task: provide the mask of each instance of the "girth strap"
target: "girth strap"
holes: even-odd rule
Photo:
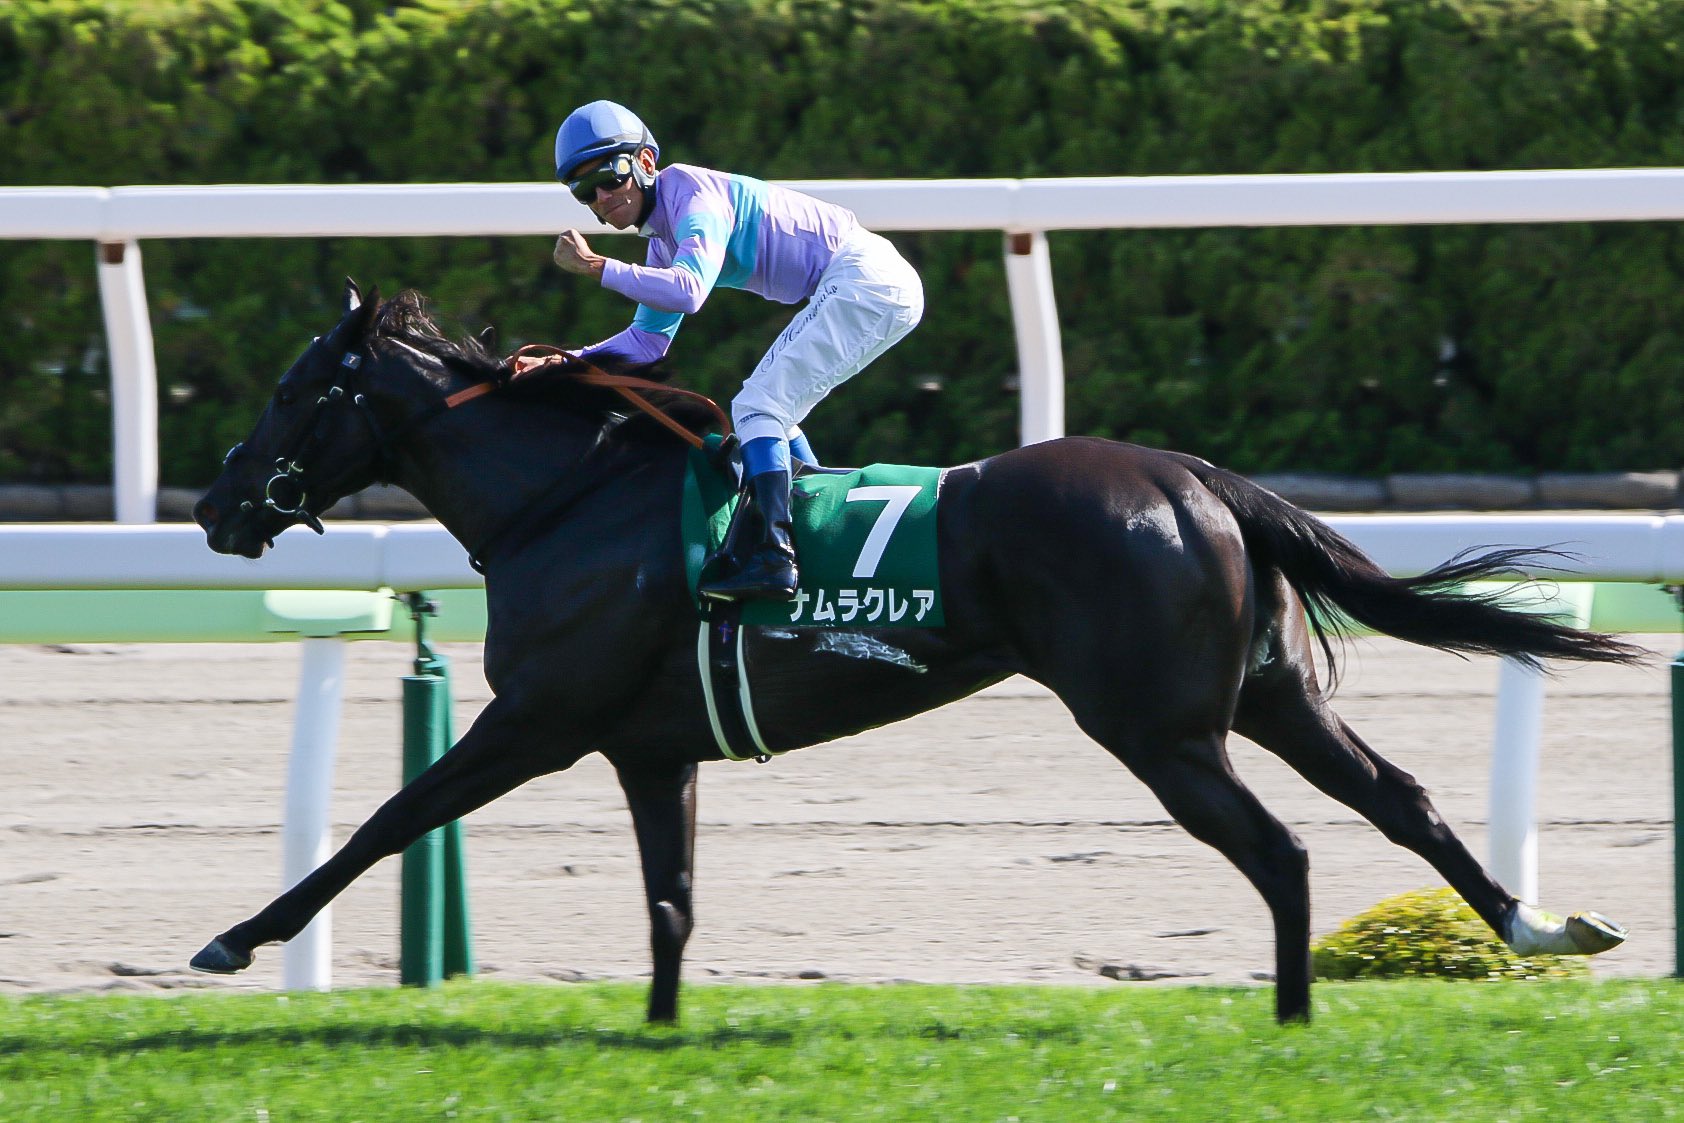
[[[740,604],[722,603],[711,607],[698,626],[697,661],[710,727],[721,752],[730,760],[756,759],[763,764],[781,752],[769,749],[761,735],[755,718],[747,665],[744,656]]]

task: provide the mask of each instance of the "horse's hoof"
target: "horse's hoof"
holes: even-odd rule
[[[1510,914],[1505,941],[1517,954],[1592,955],[1607,951],[1623,943],[1627,935],[1624,928],[1599,914],[1587,912],[1575,913],[1565,919],[1517,901]]]
[[[206,973],[227,975],[233,974],[250,966],[253,961],[252,955],[236,952],[218,938],[213,940],[190,961],[190,967],[194,970]]]
[[[1627,931],[1624,927],[1595,912],[1581,912],[1572,915],[1566,919],[1565,925],[1568,936],[1581,954],[1592,955],[1607,951],[1622,944],[1627,939]]]

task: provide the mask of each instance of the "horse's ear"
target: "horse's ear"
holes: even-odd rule
[[[477,335],[477,341],[488,355],[494,355],[496,343],[496,330],[494,326],[488,325]]]
[[[346,311],[333,336],[341,345],[356,346],[368,333],[373,317],[379,306],[378,289],[373,287],[366,296],[360,293],[354,281],[347,277],[345,291]]]

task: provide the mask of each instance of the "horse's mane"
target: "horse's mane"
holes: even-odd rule
[[[502,386],[498,396],[507,400],[559,408],[613,425],[616,438],[671,439],[670,432],[633,408],[611,388],[584,384],[569,375],[583,368],[551,367],[535,375],[512,379],[510,359],[493,355],[479,338],[450,339],[431,316],[428,299],[416,289],[406,289],[380,305],[373,321],[374,334],[422,352],[475,380],[497,382]],[[650,390],[643,395],[682,424],[700,433],[713,424],[713,416],[705,406],[683,397]],[[593,356],[592,363],[610,374],[629,374],[655,382],[666,382],[672,373],[663,363],[635,364],[615,355]]]

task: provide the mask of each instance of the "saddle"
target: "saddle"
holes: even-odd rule
[[[771,747],[756,721],[751,667],[744,650],[744,634],[751,625],[769,629],[834,629],[857,633],[883,628],[944,626],[937,555],[936,512],[944,470],[879,464],[859,468],[827,469],[801,464],[793,475],[791,511],[801,564],[798,595],[789,602],[724,603],[699,599],[696,588],[705,563],[721,545],[740,496],[740,466],[733,457],[732,439],[710,438],[690,454],[685,478],[682,517],[688,588],[698,614],[697,661],[708,718],[717,747],[727,759],[767,761],[786,750]],[[854,644],[873,642],[856,634],[845,641]]]
[[[742,606],[742,623],[791,627],[870,628],[944,626],[936,544],[936,509],[944,473],[943,469],[882,464],[836,469],[800,464],[792,482],[792,513],[801,571],[799,594],[789,602],[758,602]],[[683,527],[688,587],[701,615],[707,608],[695,594],[702,567],[721,545],[738,501],[740,470],[730,441],[710,436],[702,448],[691,452],[685,480]]]

